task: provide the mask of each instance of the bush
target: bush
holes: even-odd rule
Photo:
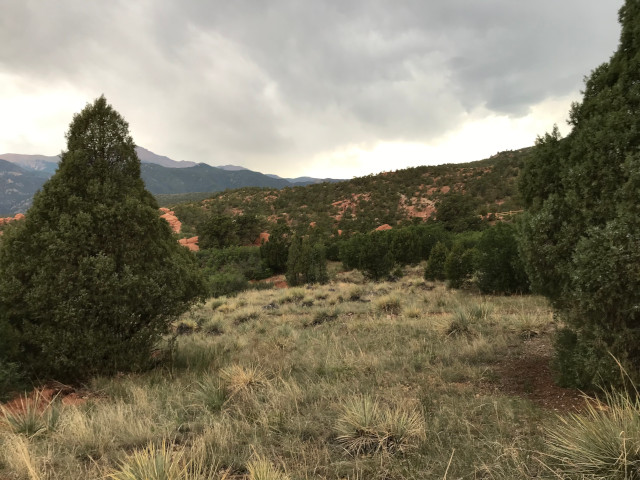
[[[286,278],[289,286],[295,286],[307,283],[324,283],[328,282],[327,264],[323,245],[319,243],[311,244],[309,237],[293,237],[288,256]]]
[[[446,278],[445,269],[445,265],[448,254],[448,250],[445,244],[439,241],[432,250],[427,262],[424,274],[424,278],[427,280],[443,280]]]
[[[640,206],[638,199],[640,183],[640,118],[638,111],[640,64],[637,59],[640,54],[640,9],[637,1],[627,0],[619,13],[622,30],[618,49],[607,62],[594,69],[587,78],[582,101],[573,104],[570,114],[571,134],[562,140],[557,129],[538,139],[519,182],[527,209],[520,223],[520,251],[533,289],[547,296],[576,336],[575,354],[583,355],[588,352],[596,359],[607,358],[608,351],[621,361],[634,381],[640,380],[640,272],[638,266],[640,259]],[[573,362],[573,379],[599,379],[608,384],[618,383],[619,379],[606,362],[590,361],[586,363]]]
[[[463,243],[456,242],[447,256],[444,268],[448,283],[451,288],[461,288],[466,281],[470,280],[475,270],[477,261],[477,250],[474,248],[466,249]]]
[[[516,229],[513,225],[505,223],[500,223],[484,231],[477,246],[478,254],[477,264],[478,270],[478,286],[482,293],[525,293],[529,291],[529,282],[522,262],[518,252],[517,235]]]
[[[53,377],[61,381],[81,381],[94,374],[108,374],[140,368],[148,364],[152,348],[174,319],[204,294],[204,285],[191,252],[178,244],[166,222],[159,217],[157,203],[145,189],[140,174],[140,164],[126,121],[101,97],[74,117],[67,134],[67,151],[63,154],[57,171],[34,197],[33,205],[22,222],[5,233],[0,252],[0,324],[9,324],[18,335],[19,352],[7,360],[22,364],[30,377]]]
[[[249,284],[248,280],[240,273],[233,270],[225,270],[208,276],[206,281],[209,294],[214,297],[218,297],[227,295],[231,295],[245,290],[248,288]]]

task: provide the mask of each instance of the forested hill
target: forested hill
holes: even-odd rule
[[[492,214],[499,217],[522,208],[516,181],[530,148],[501,152],[488,159],[468,163],[417,167],[371,175],[337,183],[325,183],[277,190],[272,188],[244,188],[223,192],[206,199],[178,205],[172,205],[187,231],[196,231],[196,225],[211,215],[249,215],[258,217],[266,230],[274,223],[286,223],[296,229],[306,229],[310,226],[331,231],[341,230],[345,232],[368,231],[384,224],[392,226],[420,222],[439,215],[436,211],[440,207],[440,217],[462,215],[471,212],[476,219],[481,215],[486,218]]]

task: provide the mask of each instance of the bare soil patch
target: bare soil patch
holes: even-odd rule
[[[543,408],[556,411],[560,413],[581,411],[585,406],[586,400],[584,394],[576,389],[564,388],[556,385],[551,367],[551,362],[553,351],[551,332],[543,332],[530,338],[523,340],[521,344],[511,346],[509,353],[493,368],[498,377],[488,385],[492,390],[529,399]]]

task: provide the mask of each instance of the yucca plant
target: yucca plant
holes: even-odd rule
[[[383,412],[379,431],[381,447],[389,453],[404,452],[417,447],[418,442],[425,438],[425,425],[423,416],[417,410],[409,410],[399,407],[385,409]]]
[[[425,429],[424,420],[421,414],[414,410],[410,411],[400,407],[389,407],[381,406],[378,400],[367,395],[363,395],[347,400],[343,406],[343,412],[336,425],[337,441],[350,453],[355,455],[373,453],[380,451],[384,451],[388,453],[404,452],[416,446],[418,441],[425,437]]]
[[[227,393],[224,387],[218,378],[208,377],[196,384],[196,391],[194,395],[196,401],[200,404],[204,405],[210,412],[219,412],[222,408],[227,398]]]
[[[113,480],[187,480],[191,478],[194,480],[198,477],[193,476],[189,476],[189,462],[184,459],[184,450],[172,451],[172,446],[164,440],[159,448],[150,443],[144,450],[138,450],[127,456],[125,460],[120,464],[118,471],[109,474],[109,478]]]
[[[601,478],[627,480],[640,480],[640,400],[626,392],[606,393],[603,401],[589,399],[586,403],[586,410],[582,413],[575,413],[559,418],[558,424],[548,429],[549,458],[565,473],[580,475],[584,478]]]
[[[50,400],[45,398],[40,391],[36,390],[32,396],[22,395],[12,408],[0,405],[0,426],[4,425],[7,429],[16,434],[20,434],[30,437],[55,429],[60,415],[57,396]]]
[[[378,428],[381,420],[381,416],[379,402],[368,395],[362,395],[347,400],[343,406],[343,412],[336,425],[337,441],[350,453],[355,455],[376,452],[380,446],[380,440],[378,432]]]

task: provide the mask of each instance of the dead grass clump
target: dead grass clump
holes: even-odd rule
[[[425,426],[423,416],[415,410],[408,410],[401,407],[384,407],[375,399],[367,395],[363,395],[351,398],[344,402],[342,409],[343,411],[336,424],[337,441],[349,454],[356,455],[374,453],[382,451],[389,453],[403,452],[416,447],[419,441],[425,437]]]
[[[269,460],[263,457],[257,455],[247,464],[248,478],[250,480],[288,480],[289,476],[275,467],[273,465]]]
[[[391,315],[399,315],[401,311],[402,307],[400,299],[394,295],[386,295],[375,301],[375,306],[378,311],[384,314]]]
[[[237,364],[224,368],[220,372],[220,377],[229,391],[230,397],[247,392],[252,392],[268,385],[267,376],[259,366],[253,366],[245,367]]]

